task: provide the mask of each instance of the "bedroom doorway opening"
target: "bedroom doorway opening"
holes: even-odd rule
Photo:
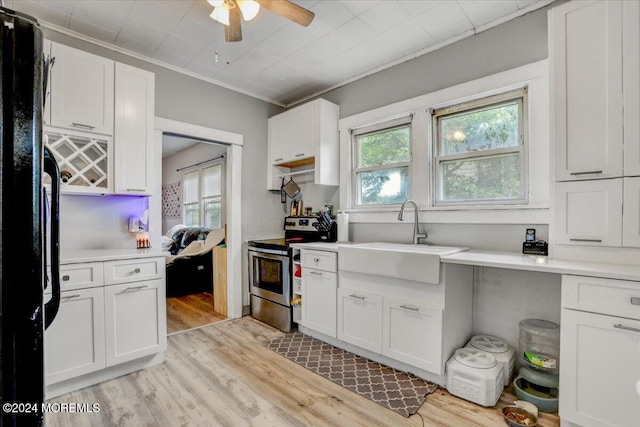
[[[165,196],[150,199],[150,222],[158,225],[150,229],[151,245],[173,247],[166,257],[168,306],[167,304],[168,334],[200,327],[227,318],[232,319],[242,317],[242,301],[241,176],[243,135],[175,120],[156,117],[155,124],[156,194]]]
[[[167,334],[171,334],[204,326],[227,318],[226,299],[226,272],[218,271],[226,265],[226,197],[225,190],[227,145],[166,133],[162,136],[162,249],[171,253],[166,259]]]

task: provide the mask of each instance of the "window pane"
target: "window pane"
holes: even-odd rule
[[[210,228],[221,228],[221,201],[220,197],[215,197],[203,200],[204,206],[204,226]]]
[[[198,178],[199,172],[195,171],[183,175],[184,193],[184,203],[197,203],[199,200],[199,193]]]
[[[188,226],[199,226],[199,203],[184,204],[184,224]]]
[[[359,156],[358,163],[358,167],[367,167],[372,166],[387,165],[400,162],[408,162],[410,158],[410,130],[408,125],[403,127],[357,136],[358,150]]]
[[[217,165],[203,169],[203,188],[202,195],[203,197],[212,196],[216,196],[221,194],[221,165]]]
[[[390,204],[401,203],[408,198],[409,192],[409,167],[402,167],[373,171],[363,172],[357,173],[358,184],[360,188],[361,199],[359,203],[363,205],[372,204]]]
[[[517,101],[509,104],[444,117],[440,119],[441,155],[445,155],[478,151],[517,146],[519,142],[519,105]]]
[[[518,152],[513,154],[454,161],[443,161],[441,165],[443,176],[443,201],[475,200],[492,199],[517,199],[521,198],[520,167],[520,156]]]

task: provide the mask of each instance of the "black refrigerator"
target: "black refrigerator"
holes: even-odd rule
[[[44,330],[53,320],[59,307],[59,232],[58,228],[59,172],[53,156],[43,147],[42,116],[47,71],[52,62],[43,56],[43,35],[35,18],[1,7],[2,33],[0,40],[0,343],[0,389],[2,405],[1,426],[37,426],[43,424],[44,374],[43,350]],[[50,197],[43,186],[43,173],[51,176]],[[52,286],[52,298],[46,304],[42,298],[46,286]],[[50,281],[47,275],[47,264],[51,270]]]

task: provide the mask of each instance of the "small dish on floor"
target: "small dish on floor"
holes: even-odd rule
[[[505,423],[511,427],[532,427],[537,425],[537,417],[533,414],[525,409],[515,406],[507,406],[502,409],[502,412]]]

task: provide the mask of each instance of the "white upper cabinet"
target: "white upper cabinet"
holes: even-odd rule
[[[623,224],[623,246],[628,247],[636,247],[640,248],[640,177],[635,177],[633,178],[624,178],[624,201]]]
[[[622,245],[622,222],[623,184],[622,179],[608,179],[576,182],[561,182],[555,184],[555,243],[562,244],[608,246],[618,247]]]
[[[640,3],[636,1],[625,1],[623,5],[623,79],[624,113],[624,176],[640,176]]]
[[[152,190],[152,183],[154,111],[154,98],[155,78],[153,73],[116,62],[115,69],[115,115],[114,192],[121,194],[150,194]]]
[[[268,119],[268,172],[267,189],[272,190],[279,190],[281,183],[281,175],[288,172],[293,168],[312,165],[315,170],[315,183],[325,185],[339,185],[339,137],[338,130],[339,106],[322,99],[317,99],[300,106],[293,108]]]
[[[51,56],[56,60],[50,72],[50,95],[48,99],[50,118],[46,121],[49,125],[62,128],[88,131],[108,135],[113,135],[114,111],[114,61],[53,42],[51,42]]]
[[[567,3],[552,9],[550,23],[550,45],[551,73],[553,81],[553,128],[555,152],[555,180],[560,181],[617,177],[622,176],[623,157],[622,152],[623,134],[622,69],[622,1],[576,2]],[[638,42],[636,37],[636,55]]]

